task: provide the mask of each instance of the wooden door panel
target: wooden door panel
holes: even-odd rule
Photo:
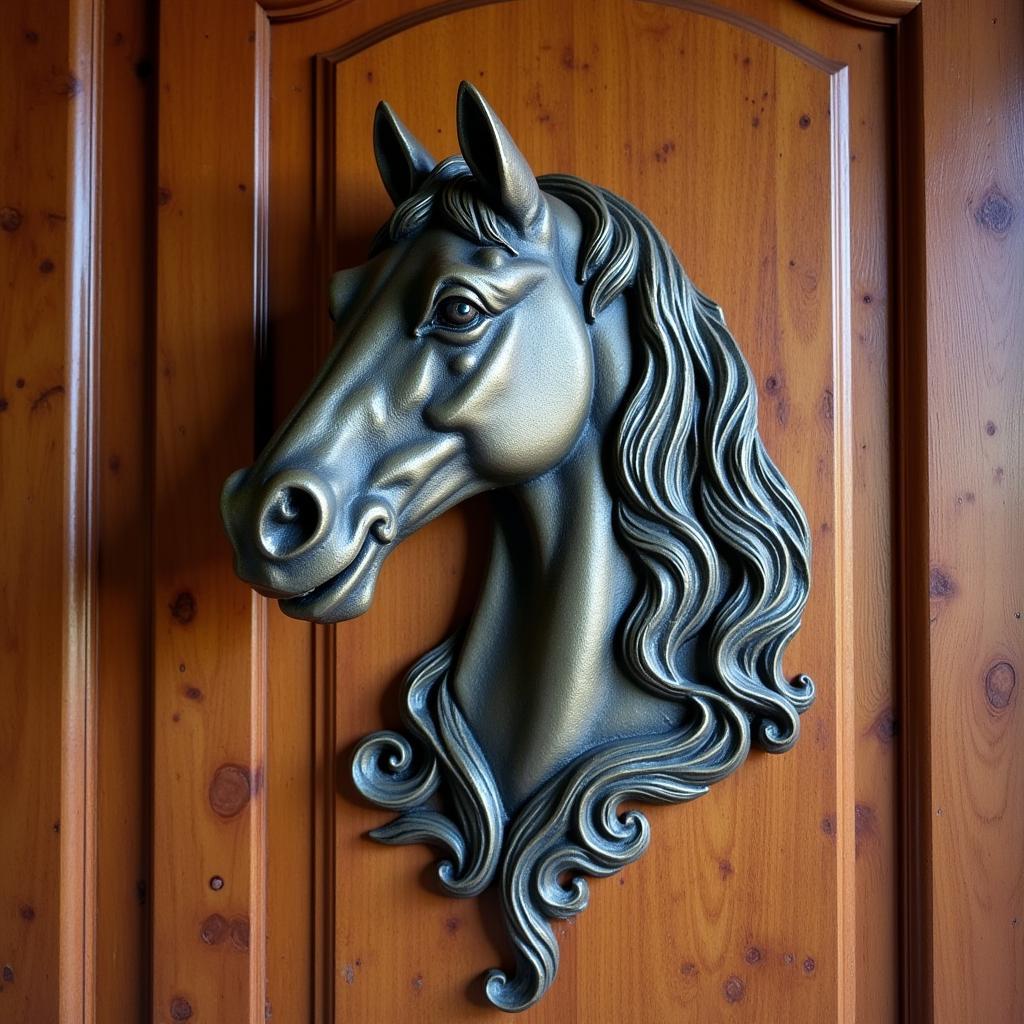
[[[542,4],[499,4],[376,26],[351,42],[351,11],[273,27],[270,151],[271,327],[278,366],[301,365],[279,388],[279,409],[288,406],[326,347],[323,288],[332,269],[360,261],[389,204],[374,171],[370,132],[375,101],[384,96],[440,157],[456,149],[452,111],[457,81],[466,77],[484,88],[539,172],[563,168],[611,187],[637,202],[669,237],[695,280],[722,304],[762,386],[762,430],[770,449],[805,503],[815,528],[815,587],[804,630],[789,659],[822,681],[821,697],[805,723],[805,740],[790,759],[753,758],[742,773],[693,807],[655,814],[655,842],[622,894],[609,882],[594,887],[594,907],[563,930],[560,981],[533,1015],[592,1017],[630,991],[658,992],[658,1007],[739,1002],[765,1010],[785,997],[810,1017],[835,1013],[843,998],[838,967],[852,921],[851,829],[838,790],[853,783],[852,685],[844,645],[852,623],[838,620],[843,545],[850,545],[849,435],[849,251],[847,74],[840,64],[755,25],[662,6],[566,7],[556,24]],[[423,885],[426,850],[380,850],[359,837],[382,817],[358,805],[343,780],[341,801],[317,803],[321,834],[336,836],[336,862],[320,870],[334,885],[314,895],[314,917],[335,923],[333,959],[318,947],[310,957],[331,973],[339,1014],[459,1016],[482,1012],[466,1002],[466,988],[483,969],[507,954],[487,919],[495,910],[439,897]],[[351,742],[397,717],[380,704],[413,658],[445,634],[470,590],[458,554],[473,526],[461,512],[391,556],[372,612],[320,642],[331,655],[317,663],[322,704],[335,707],[336,731],[322,746],[337,753],[336,778],[346,779]],[[816,802],[801,799],[801,778],[819,779]]]
[[[510,962],[496,897],[456,902],[431,890],[428,849],[376,847],[363,834],[385,817],[357,799],[348,780],[352,741],[397,719],[398,680],[410,661],[469,613],[491,531],[487,501],[470,502],[403,544],[387,562],[372,612],[335,630],[291,621],[236,580],[216,509],[222,478],[247,462],[304,388],[330,343],[323,290],[330,271],[359,260],[388,205],[370,159],[372,106],[383,95],[441,157],[454,149],[454,90],[461,76],[483,87],[539,171],[570,170],[626,194],[666,232],[695,281],[720,302],[754,369],[766,442],[807,508],[814,535],[814,583],[803,629],[787,654],[787,670],[813,672],[821,689],[796,750],[780,759],[761,754],[695,804],[650,810],[653,844],[641,861],[593,886],[591,908],[558,928],[562,971],[529,1020],[1003,1021],[1021,1017],[1021,605],[1021,359],[1024,13],[1016,1],[945,5],[933,0],[437,0],[180,0],[16,0],[0,40],[1,117],[6,159],[0,168],[0,563],[0,1018],[22,1024],[135,1020],[177,1022],[499,1020],[474,983],[482,968]]]
[[[566,170],[619,191],[654,219],[698,285],[720,303],[752,366],[761,396],[761,435],[806,508],[814,537],[813,584],[803,629],[787,655],[788,672],[809,671],[820,687],[795,751],[779,759],[760,754],[694,805],[651,811],[654,842],[640,863],[592,888],[592,907],[558,929],[563,962],[555,985],[529,1019],[603,1020],[642,998],[641,1019],[663,1019],[685,1008],[706,1020],[741,1011],[759,1018],[786,1006],[796,1019],[848,1019],[853,1005],[854,909],[867,908],[880,941],[861,948],[871,1005],[890,1013],[895,912],[891,902],[892,801],[873,724],[891,700],[887,618],[867,599],[864,618],[855,617],[855,546],[877,585],[888,586],[887,422],[876,413],[887,407],[887,167],[884,46],[876,35],[787,6],[770,26],[736,10],[693,4],[563,4],[557,18],[540,2],[421,7],[395,2],[309,9],[165,14],[162,24],[160,263],[185,268],[160,296],[157,437],[166,439],[157,495],[187,493],[187,508],[159,513],[157,607],[169,610],[157,642],[157,782],[178,794],[156,810],[156,947],[175,951],[154,975],[155,1010],[252,1014],[264,993],[271,1012],[297,1019],[497,1019],[474,986],[482,969],[509,961],[493,898],[456,902],[426,885],[429,850],[380,848],[363,837],[383,816],[358,802],[347,780],[352,742],[383,725],[395,725],[397,682],[412,660],[467,614],[489,534],[487,504],[471,502],[405,543],[388,559],[371,612],[338,628],[311,628],[287,619],[230,579],[230,559],[211,510],[218,484],[298,397],[330,343],[324,287],[332,270],[361,260],[389,205],[374,168],[370,132],[375,101],[384,96],[439,157],[455,151],[454,96],[462,77],[483,87],[538,172]],[[854,785],[865,790],[880,873],[855,875]],[[854,692],[852,665],[861,654],[880,670],[871,693]],[[883,768],[858,780],[859,764],[880,756]],[[879,485],[870,502],[855,499],[867,480]],[[232,67],[230,94],[209,103]]]
[[[328,178],[342,254],[365,251],[373,228],[387,217],[387,201],[375,176],[371,139],[372,110],[382,95],[440,156],[457,151],[452,101],[460,78],[474,80],[487,94],[538,171],[566,169],[629,197],[661,227],[699,286],[721,302],[763,385],[762,435],[816,525],[813,597],[789,661],[821,681],[821,698],[806,722],[808,741],[781,764],[757,755],[739,775],[694,805],[657,814],[650,854],[620,877],[592,885],[590,910],[558,928],[564,961],[554,987],[527,1017],[539,1020],[597,1020],[642,996],[651,1019],[668,1016],[681,1004],[705,1013],[741,1000],[758,1016],[784,998],[806,1020],[836,1015],[843,890],[837,883],[838,846],[819,827],[836,809],[837,632],[833,586],[839,577],[834,421],[820,416],[824,393],[844,394],[832,357],[845,343],[831,332],[844,324],[844,311],[833,311],[832,252],[845,253],[844,201],[832,197],[832,149],[846,139],[842,114],[833,138],[829,110],[833,92],[845,109],[844,80],[735,25],[666,7],[610,6],[594,18],[592,5],[567,6],[554,24],[549,4],[498,4],[436,18],[353,53],[328,57],[326,120],[336,134]],[[337,988],[338,1016],[461,1020],[489,1014],[466,1002],[467,986],[496,961],[508,964],[508,949],[495,945],[477,908],[426,892],[421,850],[394,857],[357,837],[385,819],[377,813],[338,804],[337,962],[358,967]],[[400,666],[363,653],[383,646],[404,648],[407,615],[371,614],[337,630],[338,745],[341,750],[382,724],[376,697]],[[435,590],[432,575],[406,571],[381,582],[380,597],[416,603],[413,585]],[[817,801],[800,800],[800,778],[817,778]],[[443,636],[439,632],[405,651],[405,664]],[[800,886],[811,898],[794,907]],[[431,956],[440,942],[448,957]]]

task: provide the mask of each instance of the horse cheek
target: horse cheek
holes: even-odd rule
[[[585,328],[571,329],[555,338],[529,324],[510,324],[494,342],[483,359],[468,373],[464,384],[447,400],[428,409],[428,418],[438,429],[462,432],[475,470],[495,485],[529,481],[556,465],[571,448],[587,416],[593,384],[592,354]]]

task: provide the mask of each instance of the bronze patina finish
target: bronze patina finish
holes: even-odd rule
[[[497,879],[517,961],[514,974],[491,970],[485,986],[490,1001],[505,1010],[522,1010],[540,999],[557,972],[558,945],[549,920],[575,915],[588,904],[587,875],[609,875],[643,853],[650,836],[643,814],[618,810],[624,800],[675,802],[694,798],[743,763],[752,740],[773,753],[790,748],[815,691],[809,678],[783,676],[782,652],[797,629],[809,590],[809,533],[801,507],[759,441],[752,374],[715,305],[693,286],[665,241],[640,212],[607,190],[563,174],[537,178],[492,109],[472,85],[462,83],[456,106],[461,155],[436,163],[383,103],[376,112],[375,143],[379,170],[396,209],[377,237],[368,263],[335,275],[330,291],[337,345],[307,394],[252,467],[232,475],[223,489],[223,516],[237,553],[238,574],[295,617],[331,623],[366,611],[383,558],[403,538],[473,493],[494,491],[496,525],[490,567],[479,604],[465,630],[426,655],[410,670],[405,689],[406,735],[384,731],[363,739],[353,759],[354,782],[369,800],[400,813],[372,836],[385,843],[429,842],[444,850],[438,877],[452,894],[476,895]]]

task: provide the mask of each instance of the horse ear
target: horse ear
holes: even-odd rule
[[[374,150],[378,169],[384,185],[396,207],[414,193],[434,168],[435,160],[394,113],[386,102],[382,101],[377,106],[374,119]]]
[[[519,229],[525,232],[541,212],[541,194],[535,175],[503,124],[477,88],[466,80],[459,85],[457,104],[457,129],[462,154],[488,200],[497,211],[503,214]]]

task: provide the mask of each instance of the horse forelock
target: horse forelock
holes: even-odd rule
[[[464,159],[459,156],[452,156],[440,162],[423,182],[417,191],[397,206],[388,220],[378,232],[371,247],[371,255],[395,242],[415,237],[429,226],[443,226],[480,245],[496,245],[506,249],[513,257],[517,254],[515,229],[488,204]]]
[[[751,373],[716,304],[694,287],[666,241],[641,212],[617,195],[569,175],[547,175],[537,179],[543,192],[564,201],[580,218],[582,233],[576,269],[588,322],[624,293],[630,309],[632,370],[619,417],[608,440],[614,471],[611,477],[617,532],[637,571],[637,588],[615,636],[621,660],[637,684],[669,699],[727,702],[749,715],[761,745],[775,752],[790,748],[799,734],[799,715],[812,701],[815,687],[805,675],[790,683],[782,674],[782,653],[799,626],[809,587],[810,535],[799,503],[766,452],[756,429],[756,392]],[[514,256],[522,242],[515,228],[490,206],[462,157],[451,157],[439,163],[417,191],[397,207],[374,241],[374,252],[433,226],[445,227],[478,244],[501,246]],[[701,679],[688,678],[682,667],[684,645],[699,637],[704,648],[697,660]]]

